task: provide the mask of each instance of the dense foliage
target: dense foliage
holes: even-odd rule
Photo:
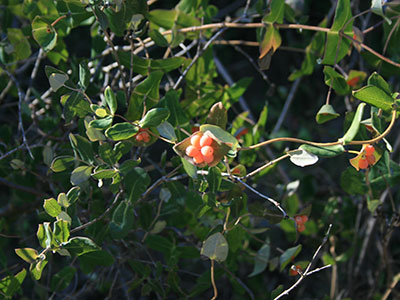
[[[398,118],[400,76],[400,4],[396,1],[314,1],[290,0],[220,1],[198,0],[164,1],[158,0],[37,0],[3,0],[0,5],[0,165],[1,200],[0,215],[0,298],[45,299],[307,299],[399,299],[396,285],[400,279],[399,214],[399,185],[400,180]]]

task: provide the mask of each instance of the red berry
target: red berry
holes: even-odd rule
[[[203,157],[204,161],[208,164],[209,164],[214,160],[214,156],[211,154],[212,155],[204,156]]]
[[[202,155],[206,157],[207,156],[213,155],[214,151],[214,149],[210,146],[203,146],[201,149],[201,151]]]
[[[197,134],[197,135],[192,136],[190,140],[192,145],[196,148],[200,148],[200,144],[201,136]]]
[[[137,134],[135,137],[136,141],[141,142],[143,141],[143,137],[141,133]]]
[[[193,157],[193,159],[196,164],[200,164],[204,162],[204,159],[202,155],[200,154],[196,155],[198,156]]]
[[[297,232],[301,232],[300,233],[304,231],[305,229],[305,225],[303,224],[298,224],[297,230],[299,231]]]
[[[374,146],[370,145],[369,145],[365,147],[365,152],[366,156],[369,156],[374,154],[375,150]]]
[[[150,140],[150,136],[148,132],[144,131],[145,132],[140,133],[143,138],[143,142],[148,143]]]
[[[367,160],[369,165],[373,165],[376,161],[376,159],[374,155],[366,155],[366,160]]]
[[[367,169],[369,164],[366,158],[360,158],[358,164],[359,169]]]
[[[200,151],[196,148],[193,146],[191,145],[187,147],[185,153],[186,151],[186,155],[190,157],[194,157],[199,155],[200,153]]]
[[[303,222],[302,216],[296,216],[295,218],[295,222],[299,225],[304,223]]]
[[[213,139],[211,137],[204,135],[203,135],[200,140],[200,146],[202,147],[206,146],[210,146],[212,143]]]
[[[303,224],[307,222],[308,220],[308,216],[306,215],[302,215],[301,218],[302,218],[302,222]]]

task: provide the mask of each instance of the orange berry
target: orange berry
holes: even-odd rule
[[[204,162],[204,159],[202,155],[200,154],[196,155],[198,156],[193,157],[193,159],[196,164],[200,164]]]
[[[304,224],[298,224],[297,230],[299,231],[297,232],[301,232],[300,233],[304,231],[306,229]]]
[[[294,270],[294,268],[291,268],[289,273],[291,276],[295,276],[298,275],[298,270],[302,270],[301,269],[300,265],[296,265]]]
[[[135,137],[136,141],[141,142],[143,141],[143,137],[141,133],[137,134]]]
[[[191,145],[186,148],[186,152],[185,150],[187,156],[192,157],[198,156],[200,153],[200,151],[198,149]]]
[[[201,154],[206,157],[212,155],[213,155],[214,151],[214,149],[210,146],[203,146],[201,149]]]
[[[360,158],[359,162],[358,163],[358,167],[361,169],[367,169],[369,164],[366,158]]]
[[[214,160],[214,156],[211,154],[212,155],[204,156],[203,155],[204,161],[208,164],[209,164]]]
[[[303,224],[307,222],[308,220],[308,216],[307,215],[303,215],[302,217],[301,215],[302,221]]]
[[[373,165],[375,163],[376,159],[374,155],[366,155],[366,160],[367,160],[369,165]]]
[[[302,216],[296,216],[295,218],[295,222],[299,225],[304,223],[303,222]]]
[[[369,145],[365,147],[365,152],[366,156],[370,156],[374,154],[375,150],[374,146],[370,145]]]
[[[143,138],[143,142],[148,143],[150,140],[150,136],[148,132],[144,131],[145,132],[140,133]]]
[[[211,137],[204,135],[203,135],[200,140],[200,146],[202,147],[206,146],[210,146],[212,143],[213,139]]]
[[[201,148],[200,144],[201,136],[197,134],[197,135],[192,136],[190,140],[191,144],[196,148]]]

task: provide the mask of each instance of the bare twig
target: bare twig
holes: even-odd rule
[[[215,260],[211,259],[211,281],[213,288],[214,294],[212,298],[211,299],[211,300],[215,300],[216,299],[218,295],[218,291],[216,285],[214,275],[214,261]]]
[[[249,173],[245,176],[240,179],[244,179],[243,180],[248,178],[260,172],[266,168],[284,159],[285,159],[291,155],[288,154],[286,154],[282,156],[270,161],[262,166],[256,169]]]

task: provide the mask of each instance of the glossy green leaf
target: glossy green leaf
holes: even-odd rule
[[[111,116],[107,116],[107,117],[100,119],[93,120],[89,123],[89,127],[91,127],[97,129],[105,129],[109,127],[112,123],[113,121],[113,117]]]
[[[43,50],[47,52],[51,50],[56,46],[57,38],[57,33],[53,26],[47,22],[44,18],[40,16],[37,16],[33,19],[32,24],[32,34],[37,43],[43,48]]]
[[[54,226],[53,230],[55,242],[58,244],[64,243],[68,241],[70,234],[69,228],[69,224],[67,221],[63,220],[59,220],[55,222],[54,221]]]
[[[73,223],[72,222],[72,220],[68,213],[64,212],[66,211],[61,211],[57,217],[56,216],[57,221],[62,220],[62,221],[66,221],[69,224]]]
[[[73,171],[70,178],[71,184],[75,185],[79,185],[85,182],[90,178],[93,167],[89,166],[80,166],[73,170]]]
[[[68,192],[67,194],[68,200],[71,205],[77,201],[79,199],[80,191],[81,190],[79,186],[75,186],[77,187],[72,187]]]
[[[209,124],[218,126],[225,130],[227,122],[228,117],[227,116],[227,111],[224,107],[222,103],[223,102],[218,102],[212,106],[208,115],[206,123]]]
[[[265,70],[269,69],[271,58],[274,53],[280,46],[282,41],[281,37],[279,33],[279,30],[272,25],[267,25],[265,34],[263,39],[260,44],[260,54],[258,59],[261,70]]]
[[[221,183],[222,179],[221,172],[218,167],[214,167],[210,168],[207,176],[207,180],[209,189],[210,192],[216,194],[219,190]]]
[[[225,261],[228,255],[229,246],[224,236],[219,232],[217,232],[208,237],[203,243],[200,254],[207,257],[211,260],[215,260],[219,262],[221,262]]]
[[[61,207],[57,202],[57,200],[53,198],[49,198],[44,200],[44,204],[43,206],[46,213],[53,217],[56,217],[61,211]]]
[[[118,123],[114,125],[106,130],[105,135],[112,140],[117,141],[124,140],[128,139],[132,137],[139,131],[139,127],[132,124],[128,122],[124,122],[122,123]]]
[[[100,250],[100,247],[95,244],[91,239],[84,237],[73,237],[67,242],[63,244],[63,248],[67,249],[72,254],[78,256],[94,251],[96,251]]]
[[[65,82],[69,79],[67,75],[54,73],[50,75],[48,79],[49,79],[49,83],[53,91],[56,92],[59,88],[63,87]]]
[[[7,28],[7,37],[11,44],[13,48],[13,56],[14,54],[16,60],[20,60],[27,59],[31,54],[31,48],[28,40],[23,33],[21,29],[17,28]]]
[[[83,62],[79,64],[79,83],[80,87],[85,91],[88,86],[90,81],[90,77],[91,77],[90,71],[86,63],[84,62]]]
[[[150,30],[149,33],[148,32],[150,38],[154,41],[157,46],[162,47],[168,47],[169,45],[169,44],[165,37],[157,30]]]
[[[147,16],[151,23],[153,23],[158,26],[167,29],[171,29],[173,26],[177,17],[177,11],[175,10],[154,9],[149,12]]]
[[[97,180],[102,179],[109,179],[114,177],[118,172],[114,169],[101,169],[103,170],[95,171],[92,175],[92,177]]]
[[[389,85],[382,76],[377,73],[378,72],[374,72],[369,76],[368,81],[368,85],[371,86],[369,85],[375,86],[379,88],[389,95],[391,95],[391,90]]]
[[[340,114],[338,114],[330,104],[324,104],[320,109],[317,114],[316,117],[316,121],[318,124],[322,124],[336,118],[340,116]]]
[[[299,148],[316,155],[320,157],[326,157],[328,158],[337,156],[345,152],[345,150],[343,146],[342,145],[326,146],[327,147],[308,145],[309,144],[304,144],[299,147]]]
[[[60,193],[57,198],[57,202],[61,207],[68,208],[70,205],[69,200],[66,194],[64,193]]]
[[[109,225],[110,233],[114,239],[120,239],[126,236],[133,227],[134,223],[134,214],[132,208],[127,201],[122,201],[117,207],[114,212],[112,217],[112,221]]]
[[[302,249],[302,245],[299,245],[288,249],[281,255],[279,259],[280,261],[280,271],[282,271],[296,256],[300,253]]]
[[[141,196],[146,190],[150,183],[150,178],[146,171],[144,169],[140,168],[135,168],[132,170],[125,176],[124,181],[125,186],[127,191],[127,198],[132,202],[130,203],[135,203]]]
[[[73,167],[75,162],[75,158],[71,156],[61,156],[54,158],[54,160],[52,162],[50,167],[53,172],[60,172],[64,171]]]
[[[7,298],[7,299],[12,297],[20,288],[25,278],[27,273],[25,269],[22,269],[22,270],[15,275],[16,276],[10,275],[5,277],[0,280],[0,293]]]
[[[332,86],[332,87],[338,95],[345,95],[349,93],[350,92],[350,88],[345,79],[342,75],[335,71],[332,67],[328,66],[325,66],[323,71],[325,76],[325,84],[328,86]]]
[[[192,178],[195,179],[197,179],[197,167],[194,165],[188,162],[185,158],[181,157],[182,164],[186,173]]]
[[[85,138],[79,135],[73,135],[71,132],[69,135],[70,142],[75,153],[78,154],[81,159],[89,163],[93,163],[94,159],[94,154],[91,142],[90,142]]]
[[[25,261],[29,263],[34,263],[39,256],[39,254],[35,249],[29,248],[17,248],[19,249],[15,249],[16,254]]]
[[[160,105],[167,108],[170,112],[170,117],[169,115],[168,122],[169,122],[174,126],[181,125],[189,121],[186,115],[179,102],[180,95],[180,91],[172,90],[172,89],[168,91],[160,101]]]
[[[208,131],[214,136],[216,140],[225,143],[231,147],[232,149],[236,149],[239,145],[237,139],[219,126],[207,124],[205,124],[200,126],[200,131],[204,133]]]
[[[117,100],[115,95],[113,91],[110,86],[107,86],[104,92],[104,95],[106,103],[109,108],[112,115],[114,115],[117,109]]]
[[[141,128],[157,127],[159,125],[163,122],[169,117],[170,113],[168,109],[164,108],[154,108],[150,110],[149,110],[144,117],[140,120],[139,124]]]
[[[37,236],[39,243],[42,247],[43,248],[47,248],[51,246],[53,242],[53,233],[51,229],[50,224],[49,222],[46,222],[42,224],[39,224],[37,232]]]
[[[283,22],[284,13],[285,5],[284,7],[285,1],[283,0],[272,0],[270,6],[270,11],[262,20],[263,22],[271,24],[274,23],[282,24]]]
[[[79,263],[82,270],[85,274],[88,274],[93,271],[96,267],[101,266],[106,266],[104,267],[110,266],[114,263],[114,259],[113,256],[106,251],[102,250],[98,250],[100,251],[93,251],[82,255],[78,257]]]
[[[358,132],[361,120],[362,120],[362,118],[364,110],[366,104],[364,103],[360,103],[357,108],[357,110],[354,117],[352,122],[349,128],[341,140],[342,140],[344,145],[352,141]]]
[[[290,156],[290,161],[294,164],[298,166],[303,167],[315,164],[318,160],[318,156],[314,154],[308,152],[303,149],[296,149],[298,150],[294,150],[287,152]]]
[[[156,127],[156,128],[160,135],[161,136],[173,142],[175,142],[177,139],[174,128],[169,122],[165,121]]]
[[[74,91],[68,97],[64,105],[63,113],[65,121],[68,123],[71,122],[74,117],[77,116],[80,118],[83,118],[87,115],[91,113],[90,105],[88,101],[84,99],[82,95],[78,92]]]
[[[248,277],[252,277],[257,275],[263,272],[266,268],[268,264],[270,253],[270,247],[268,244],[264,244],[258,251],[256,255],[253,269],[252,273],[248,275]]]
[[[35,262],[30,265],[30,271],[35,280],[39,280],[41,277],[43,271],[48,262],[47,258],[42,259],[44,260],[39,260]]]
[[[76,272],[76,269],[71,266],[66,266],[58,272],[54,274],[51,278],[50,287],[53,292],[56,292],[61,291],[66,289],[74,277]]]

